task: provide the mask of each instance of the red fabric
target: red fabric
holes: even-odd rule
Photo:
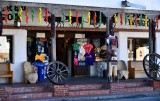
[[[94,13],[93,20],[94,24],[96,24],[96,18],[97,16],[95,11]]]
[[[78,26],[79,21],[78,23],[78,11],[76,11],[76,23]]]
[[[86,53],[90,54],[91,50],[92,50],[93,46],[92,44],[84,44],[83,48],[85,49]]]
[[[29,15],[28,14],[28,8],[26,8],[26,23],[28,24]]]
[[[48,21],[48,16],[49,16],[48,12],[48,8],[47,7],[45,12],[46,24]]]
[[[123,14],[121,12],[120,17],[120,24],[123,25]]]

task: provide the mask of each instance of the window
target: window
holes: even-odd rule
[[[12,60],[12,48],[13,50],[12,43],[13,37],[11,36],[0,36],[0,63],[12,62],[13,58]]]
[[[149,53],[149,39],[145,38],[128,38],[128,60],[138,61],[142,61],[145,55]]]

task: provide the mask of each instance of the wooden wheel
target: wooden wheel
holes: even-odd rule
[[[67,82],[70,77],[70,71],[68,67],[63,63],[58,61],[54,61],[50,63],[49,64],[46,69],[46,76],[51,83],[59,84],[63,84]]]
[[[145,72],[147,76],[154,80],[160,80],[160,55],[159,55],[155,53],[150,53],[152,54],[148,54],[144,57],[143,62],[143,67]]]

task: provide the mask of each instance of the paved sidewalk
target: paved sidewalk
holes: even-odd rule
[[[56,97],[50,98],[44,99],[46,98],[40,99],[34,99],[28,100],[30,99],[24,100],[15,100],[18,101],[110,101],[114,100],[116,101],[116,99],[131,99],[134,98],[134,99],[137,98],[152,97],[156,97],[158,96],[159,98],[160,94],[160,91],[153,91],[155,92],[140,93],[123,94],[111,94],[107,95],[95,96],[89,96],[73,97]],[[152,101],[160,101],[160,100],[149,100]],[[122,101],[124,100],[122,100],[120,100]],[[128,100],[125,100],[126,101]]]

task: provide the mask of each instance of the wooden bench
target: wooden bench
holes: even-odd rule
[[[129,75],[129,79],[135,79],[136,72],[137,73],[145,73],[144,69],[143,68],[143,62],[141,61],[128,61],[128,67]]]
[[[13,71],[11,71],[10,63],[2,63],[4,64],[0,64],[0,78],[8,78],[9,79],[9,83],[12,84],[13,82]]]

